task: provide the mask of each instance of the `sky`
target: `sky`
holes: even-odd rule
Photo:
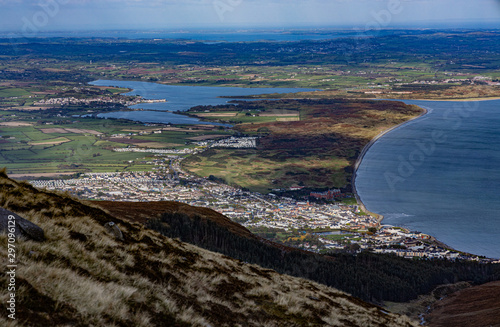
[[[0,31],[31,33],[58,30],[160,29],[167,30],[201,28],[221,29],[232,28],[253,28],[334,27],[378,28],[417,27],[421,28],[438,27],[500,27],[500,0],[0,0]]]

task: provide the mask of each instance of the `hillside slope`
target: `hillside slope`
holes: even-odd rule
[[[494,282],[465,289],[452,294],[437,302],[431,308],[431,313],[424,317],[430,327],[481,327],[485,326],[492,327],[500,327],[500,282]]]
[[[168,237],[175,238],[209,250],[219,252],[232,257],[286,274],[309,279],[344,291],[370,302],[380,304],[386,301],[405,302],[416,298],[420,295],[429,293],[435,288],[440,285],[462,281],[470,281],[477,284],[500,279],[500,265],[487,265],[469,261],[455,262],[444,260],[410,260],[394,256],[363,253],[357,255],[347,254],[332,254],[325,256],[285,246],[264,240],[252,234],[245,228],[219,213],[207,208],[194,207],[181,203],[165,201],[135,203],[102,201],[95,204],[109,210],[112,214],[132,220],[145,223],[148,227],[157,231]],[[147,215],[151,220],[144,219]]]
[[[405,317],[390,314],[377,307],[329,287],[303,279],[287,276],[165,237],[140,225],[117,218],[100,209],[88,206],[66,196],[38,191],[29,185],[8,179],[4,174],[0,174],[0,206],[22,216],[43,228],[46,240],[42,242],[16,240],[17,271],[16,276],[16,321],[8,319],[6,309],[0,311],[0,326],[277,326],[418,326]],[[123,233],[123,241],[110,234],[103,225],[109,222],[117,224]],[[7,235],[0,233],[1,257],[7,258]],[[0,276],[0,287],[6,291],[9,282],[5,273]],[[0,292],[0,300],[5,304],[9,296],[7,292]],[[1,271],[7,271],[7,259],[1,261]]]

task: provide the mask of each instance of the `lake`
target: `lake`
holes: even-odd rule
[[[199,119],[173,113],[173,111],[185,111],[195,106],[202,105],[222,105],[233,99],[221,98],[221,96],[232,97],[245,96],[262,94],[291,93],[313,91],[316,89],[296,88],[251,88],[229,87],[188,86],[168,85],[147,82],[131,81],[105,80],[98,80],[88,84],[100,86],[113,86],[134,89],[130,92],[124,94],[129,95],[139,95],[146,99],[166,99],[168,102],[148,103],[140,104],[129,107],[132,109],[143,109],[140,111],[125,111],[99,114],[98,117],[109,118],[121,118],[150,123],[193,124],[215,124],[208,122],[204,122]]]

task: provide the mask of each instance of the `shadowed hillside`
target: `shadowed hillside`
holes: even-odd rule
[[[443,260],[410,260],[391,255],[380,255],[365,253],[356,255],[346,254],[333,254],[325,256],[288,247],[264,240],[252,234],[243,227],[211,209],[194,207],[182,203],[170,202],[129,203],[121,202],[96,202],[101,206],[116,215],[143,222],[145,211],[152,219],[146,222],[147,226],[169,237],[179,238],[183,241],[245,261],[275,270],[281,273],[307,278],[342,290],[368,301],[379,303],[386,301],[405,302],[414,299],[419,295],[429,293],[439,285],[464,281],[469,281],[479,284],[500,278],[500,265],[482,264],[468,261],[454,262]]]
[[[0,173],[0,206],[25,218],[43,228],[46,241],[40,242],[16,239],[16,321],[9,319],[5,308],[0,316],[0,326],[287,326],[418,326],[405,317],[387,313],[379,308],[339,291],[311,281],[279,274],[271,270],[252,265],[163,236],[140,225],[111,215],[100,209],[88,206],[67,196],[38,191],[29,185],[11,180]],[[104,226],[112,221],[123,233],[123,241]],[[7,258],[7,234],[0,234],[1,256]],[[0,276],[0,287],[5,291],[9,282],[5,273]],[[1,261],[1,270],[7,272],[7,259]],[[9,295],[2,291],[0,299],[5,304]]]

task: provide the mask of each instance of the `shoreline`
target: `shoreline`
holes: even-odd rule
[[[426,101],[447,102],[464,102],[485,101],[489,101],[500,100],[500,96],[495,96],[497,97],[489,97],[469,98],[447,99],[424,99],[420,98],[416,99],[412,98],[405,99],[399,98],[369,98],[369,100],[381,100],[402,101],[407,101],[411,100],[418,101]]]
[[[454,99],[407,99],[410,100],[429,101],[449,102],[466,102],[483,101],[487,101],[500,100],[500,96],[495,96],[497,97],[484,97],[474,98]]]
[[[372,139],[371,139],[369,143],[364,146],[354,165],[354,169],[353,174],[351,179],[351,183],[353,194],[359,206],[363,211],[376,215],[377,220],[381,223],[385,216],[375,213],[373,213],[367,210],[365,205],[361,200],[357,191],[355,181],[356,183],[357,172],[360,165],[366,154],[371,147],[382,137],[388,133],[413,121],[426,115],[429,111],[424,108],[420,107],[423,111],[421,114],[402,123],[392,127],[386,130],[381,132]]]

